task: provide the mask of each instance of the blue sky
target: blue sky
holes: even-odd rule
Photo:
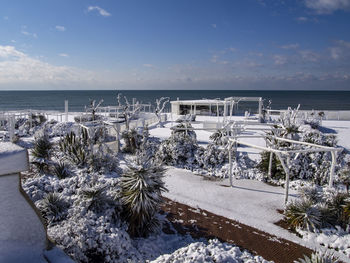
[[[0,90],[23,89],[330,89],[350,90],[350,0],[146,0],[99,0],[93,1],[43,0],[29,1],[12,0],[0,3]]]

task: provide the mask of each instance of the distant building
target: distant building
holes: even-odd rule
[[[223,100],[217,99],[186,100],[181,100],[171,101],[171,112],[174,114],[181,115],[192,114],[196,115],[215,116],[225,116],[244,115],[245,112],[250,112],[251,110],[250,108],[248,111],[246,107],[241,107],[242,103],[246,102],[250,102],[251,106],[253,104],[251,102],[258,102],[253,107],[257,109],[252,113],[257,113],[260,120],[263,118],[262,113],[262,108],[263,106],[261,97],[230,97]]]

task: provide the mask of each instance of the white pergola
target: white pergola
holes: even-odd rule
[[[285,184],[285,203],[289,202],[288,201],[289,184],[291,164],[290,159],[295,153],[294,160],[302,153],[321,152],[330,152],[332,157],[332,161],[330,169],[329,187],[333,187],[333,181],[336,162],[337,153],[343,149],[314,144],[305,142],[302,142],[275,136],[263,136],[259,135],[255,136],[238,136],[240,135],[232,137],[234,138],[229,138],[229,160],[230,168],[229,172],[230,180],[230,185],[233,186],[232,161],[232,148],[237,154],[238,150],[237,144],[243,145],[257,149],[270,152],[269,166],[268,171],[268,176],[271,176],[271,171],[273,155],[274,153],[280,161],[286,175]],[[274,149],[272,145],[268,147],[259,146],[251,143],[245,142],[239,139],[246,138],[257,138],[268,137],[280,141],[282,141],[305,146],[310,148],[295,150],[282,150]]]

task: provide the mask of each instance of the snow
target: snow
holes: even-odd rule
[[[13,173],[17,173],[23,171],[28,170],[29,167],[27,161],[27,151],[24,149],[20,147],[15,144],[8,142],[0,142],[0,175],[3,175]]]

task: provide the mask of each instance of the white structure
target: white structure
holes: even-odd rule
[[[258,102],[258,109],[257,113],[260,122],[263,119],[262,110],[263,105],[261,97],[230,97],[223,100],[215,99],[189,100],[181,100],[171,101],[171,114],[181,115],[192,114],[197,115],[222,116],[226,117],[235,115],[239,107],[239,103],[246,102]]]
[[[0,192],[1,196],[0,201],[0,262],[13,263],[36,262],[40,263],[45,262],[61,262],[72,263],[73,261],[61,250],[53,245],[47,237],[45,225],[40,213],[24,191],[21,185],[20,173],[29,169],[27,150],[9,142],[2,142],[0,145]]]

